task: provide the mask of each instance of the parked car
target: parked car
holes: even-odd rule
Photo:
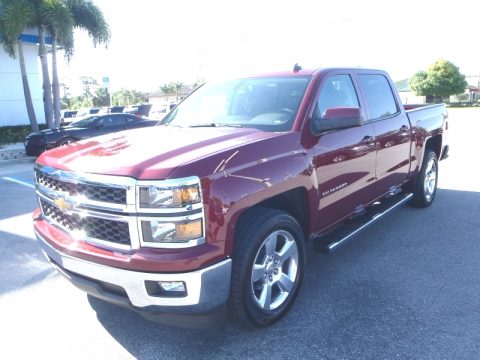
[[[106,115],[94,115],[88,116],[74,122],[69,125],[55,129],[49,129],[34,133],[29,134],[25,139],[24,143],[27,156],[37,156],[46,150],[50,149],[73,142],[83,139],[115,132],[136,128],[152,126],[157,125],[156,121],[142,119],[132,115],[126,114],[110,114]]]
[[[61,112],[61,122],[62,124],[71,122],[76,116],[78,112],[77,110],[65,110]]]
[[[152,104],[138,104],[140,105],[135,105],[127,107],[122,111],[126,113],[134,115],[140,117],[148,117]]]
[[[206,84],[182,101],[163,121],[163,125],[106,138],[100,143],[59,148],[40,156],[35,166],[37,191],[40,207],[33,216],[38,241],[48,260],[75,285],[93,296],[136,311],[149,319],[195,326],[210,319],[215,322],[226,312],[227,304],[235,316],[248,326],[263,327],[278,321],[291,307],[301,286],[308,249],[331,253],[355,237],[360,231],[408,201],[418,207],[429,207],[436,197],[439,161],[448,156],[448,121],[445,104],[438,104],[405,111],[389,75],[383,71],[352,68],[328,68],[315,70],[298,70]],[[423,232],[435,230],[425,214],[425,228],[417,231],[419,244]]]
[[[152,119],[160,120],[164,118],[172,109],[174,109],[177,104],[175,103],[169,103],[171,104],[167,104],[157,105],[158,104],[153,105],[151,109],[149,114],[149,118]]]
[[[125,106],[113,106],[108,108],[108,113],[123,113],[124,111]]]

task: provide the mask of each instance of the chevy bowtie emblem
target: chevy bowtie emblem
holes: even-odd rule
[[[73,209],[74,205],[63,198],[61,197],[54,200],[55,205],[61,210],[65,212]]]

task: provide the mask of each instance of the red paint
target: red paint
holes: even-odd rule
[[[426,142],[431,136],[442,135],[442,149],[446,144],[443,114],[445,107],[439,106],[405,112],[396,93],[395,97],[399,112],[386,119],[369,122],[368,106],[357,78],[358,74],[380,74],[387,77],[393,90],[393,84],[385,72],[375,70],[345,69],[322,69],[271,74],[267,76],[312,76],[291,131],[282,133],[272,133],[246,128],[198,128],[184,129],[155,127],[89,140],[44,153],[37,161],[42,164],[56,168],[73,171],[128,176],[140,179],[172,179],[196,175],[200,177],[204,197],[207,243],[193,248],[177,250],[155,249],[143,249],[126,254],[104,250],[80,241],[75,241],[62,231],[41,220],[35,221],[35,228],[54,247],[73,256],[115,267],[156,272],[188,271],[204,267],[232,255],[236,221],[243,212],[262,201],[292,189],[300,188],[307,195],[309,234],[321,232],[352,214],[357,206],[369,204],[386,193],[391,186],[400,185],[415,175],[421,163]],[[335,74],[350,74],[358,95],[361,115],[367,122],[360,126],[314,136],[310,130],[309,122],[314,110],[314,104],[324,81]]]

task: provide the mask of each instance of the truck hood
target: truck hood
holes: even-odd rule
[[[158,126],[122,132],[89,139],[51,150],[42,154],[37,161],[41,164],[58,169],[78,172],[125,176],[133,177],[139,179],[165,179],[177,167],[203,157],[245,144],[268,138],[278,136],[278,133],[264,132],[249,128],[242,129],[234,128],[182,128]]]

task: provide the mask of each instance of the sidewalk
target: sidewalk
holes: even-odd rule
[[[24,145],[23,143],[17,143],[13,144],[9,144],[1,148],[0,149],[0,160],[17,159],[24,158],[26,157]]]

